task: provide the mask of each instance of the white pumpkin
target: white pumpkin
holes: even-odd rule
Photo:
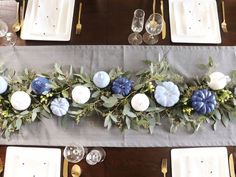
[[[150,102],[149,103],[149,98],[144,94],[139,93],[139,94],[134,95],[134,96],[131,100],[131,104],[132,108],[136,111],[144,111],[148,109]]]
[[[29,107],[31,103],[31,99],[29,95],[25,92],[23,91],[17,91],[13,93],[11,97],[10,102],[13,108],[19,111],[21,111],[25,110]]]
[[[213,90],[219,90],[224,88],[231,80],[229,76],[222,74],[224,73],[218,72],[214,72],[209,75],[210,81],[207,83],[209,87]]]
[[[76,103],[80,104],[84,104],[90,99],[90,95],[91,95],[90,91],[87,87],[82,85],[79,85],[75,87],[72,91],[72,98]]]

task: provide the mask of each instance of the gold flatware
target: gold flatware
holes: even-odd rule
[[[162,39],[165,39],[166,37],[166,23],[164,19],[164,9],[163,0],[160,1],[161,5],[161,12],[163,20],[163,24],[162,33]]]
[[[3,163],[0,157],[0,175],[3,171]]]
[[[19,2],[17,2],[16,16],[16,21],[12,26],[12,31],[14,32],[18,32],[20,30],[21,26],[19,20]]]
[[[82,2],[80,2],[79,8],[78,21],[78,22],[76,26],[76,34],[80,34],[80,33],[82,29],[82,25],[80,21],[82,8]]]
[[[27,1],[23,0],[23,4],[22,11],[20,24],[22,28],[24,20],[25,12],[26,2]]]
[[[167,169],[167,160],[166,158],[162,159],[161,170],[161,172],[162,172],[164,177],[166,177]]]
[[[63,165],[63,177],[68,177],[68,162],[65,158],[64,160]]]
[[[150,23],[150,24],[154,29],[156,27],[157,23],[155,20],[155,14],[154,16],[156,9],[155,11],[156,7],[156,0],[153,0],[153,17]]]
[[[223,18],[223,22],[221,23],[221,27],[223,31],[224,32],[228,32],[227,27],[227,26],[225,18],[225,10],[224,1],[222,1],[222,8]]]
[[[232,152],[229,156],[229,165],[230,175],[231,177],[235,177],[235,173],[234,162],[233,155]]]
[[[76,164],[72,166],[71,173],[72,177],[77,177],[81,176],[81,169],[79,165]]]

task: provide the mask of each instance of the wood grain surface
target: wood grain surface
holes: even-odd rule
[[[144,10],[146,14],[145,20],[151,14],[152,10],[152,0],[80,0],[76,0],[74,11],[73,25],[71,35],[71,40],[67,42],[59,42],[37,41],[24,41],[20,39],[17,41],[17,45],[127,45],[128,43],[127,39],[129,34],[132,33],[131,28],[131,24],[133,13],[135,9],[140,8]],[[229,46],[236,45],[236,22],[235,18],[236,14],[236,0],[225,0],[226,17],[227,25],[229,32],[224,34],[221,29],[222,43],[218,45],[225,45]],[[14,0],[0,0],[0,17],[7,22],[10,26],[14,23],[15,19],[16,7]],[[171,42],[170,37],[169,15],[168,8],[168,0],[164,0],[164,5],[165,19],[167,23],[167,38],[164,40],[160,40],[157,45],[205,45],[203,44],[175,44]],[[77,21],[78,14],[79,2],[83,2],[83,7],[81,21],[83,27],[82,31],[80,35],[75,35],[75,28]],[[222,21],[221,1],[217,0],[218,7],[219,23]],[[157,12],[160,12],[160,0],[157,0]]]

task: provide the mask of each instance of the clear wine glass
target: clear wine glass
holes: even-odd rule
[[[2,20],[0,18],[0,44],[6,46],[14,46],[16,43],[17,37],[15,33],[9,32],[8,31],[8,27],[6,23]]]
[[[104,161],[105,157],[106,157],[106,153],[104,149],[100,147],[99,148],[95,148],[90,151],[87,155],[86,158],[86,162],[90,165],[94,165],[100,162]]]
[[[161,33],[163,25],[163,17],[158,13],[153,13],[155,14],[151,14],[147,21],[146,20],[145,27],[146,31],[143,36],[143,41],[147,44],[156,44],[158,41],[158,35]]]
[[[128,38],[128,42],[133,45],[138,45],[142,43],[142,37],[139,33],[143,30],[144,22],[145,12],[141,9],[136,9],[134,12],[134,16],[133,16],[131,28],[133,32],[133,33],[130,34]]]
[[[88,150],[81,145],[71,144],[67,146],[66,146],[63,153],[64,156],[67,161],[72,163],[76,163],[82,160],[84,157],[87,151]]]
[[[2,20],[0,18],[0,38],[5,36],[8,31],[8,27],[6,23]]]

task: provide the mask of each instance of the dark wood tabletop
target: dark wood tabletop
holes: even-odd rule
[[[146,21],[152,11],[152,0],[76,0],[75,4],[73,20],[73,24],[71,34],[71,40],[67,42],[29,41],[24,41],[19,38],[16,45],[128,45],[128,41],[127,39],[129,34],[132,33],[131,29],[131,25],[134,9],[140,8],[144,10],[146,15],[145,18]],[[225,0],[226,18],[227,23],[228,33],[223,33],[221,29],[222,43],[216,45],[225,45],[229,46],[236,45],[236,22],[235,18],[236,14],[236,4],[235,0]],[[0,17],[7,22],[10,27],[15,21],[16,8],[8,2],[14,0],[0,0]],[[164,0],[164,8],[165,20],[167,23],[167,36],[165,40],[160,40],[157,45],[204,45],[202,44],[180,44],[172,43],[170,37],[169,15],[168,6],[168,0]],[[75,35],[75,28],[77,21],[78,16],[79,2],[83,2],[83,6],[81,19],[82,27],[82,31],[80,35]],[[217,0],[218,7],[219,23],[223,22],[222,21],[222,16],[221,1]],[[160,12],[160,0],[157,0],[157,12],[161,13]],[[141,34],[143,34],[145,30],[142,31]]]
[[[151,14],[152,6],[152,0],[82,0],[83,4],[82,18],[81,20],[83,27],[82,31],[80,35],[75,35],[75,26],[77,22],[79,0],[76,0],[74,13],[73,24],[71,35],[71,40],[67,42],[37,41],[25,41],[18,38],[16,45],[98,45],[128,45],[127,37],[131,32],[131,23],[134,10],[140,8],[144,10],[147,15],[146,18]],[[171,176],[170,152],[173,147],[138,148],[114,148],[105,148],[107,155],[105,161],[94,166],[89,166],[84,160],[78,164],[82,167],[82,176],[85,177],[159,177],[163,176],[161,172],[161,158],[168,158],[168,170],[167,177]],[[220,45],[232,46],[236,44],[236,0],[225,0],[226,15],[226,19],[228,23],[228,33],[223,33],[221,29],[222,42]],[[15,20],[15,7],[10,2],[13,0],[0,0],[0,18],[4,20],[11,26]],[[181,45],[172,43],[170,39],[170,33],[168,5],[168,1],[164,0],[165,19],[167,23],[167,37],[165,40],[161,40],[157,45]],[[5,160],[6,146],[0,146],[0,156],[4,162]],[[222,20],[221,1],[217,1],[218,5],[219,19],[221,23]],[[236,152],[236,147],[228,147],[228,153]],[[157,0],[158,7],[156,11],[160,12],[159,6],[160,2]],[[190,44],[193,45],[202,45],[200,44]],[[64,147],[58,147],[63,150]],[[71,163],[68,167],[72,167]],[[180,44],[183,45],[190,45],[188,44]]]

